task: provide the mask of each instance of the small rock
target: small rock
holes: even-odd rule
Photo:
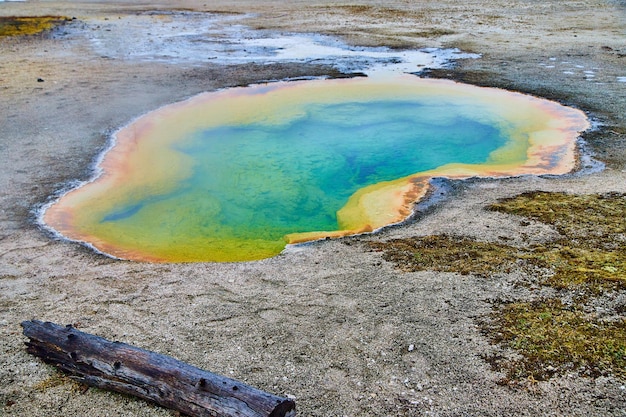
[[[44,79],[40,78],[37,78],[37,82],[44,82]]]
[[[410,344],[408,347],[408,351],[410,352],[414,350],[415,348],[414,344]]]

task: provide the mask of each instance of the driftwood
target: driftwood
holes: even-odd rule
[[[76,380],[87,385],[137,396],[191,416],[291,417],[295,415],[295,402],[290,399],[273,395],[244,384],[238,381],[205,371],[167,356],[78,331],[71,326],[62,326],[49,322],[23,321],[24,335],[31,339],[26,343],[28,352],[41,358],[68,373]]]

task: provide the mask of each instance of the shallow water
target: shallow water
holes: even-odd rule
[[[428,179],[436,175],[455,177],[564,173],[574,168],[576,136],[588,126],[584,114],[551,102],[505,91],[405,76],[386,79],[325,80],[269,84],[205,94],[152,112],[118,132],[117,143],[101,161],[102,175],[92,182],[65,195],[47,210],[43,220],[66,237],[87,242],[103,252],[122,258],[153,261],[239,261],[265,258],[280,253],[287,243],[364,232],[403,220],[410,214],[413,202],[426,194]]]
[[[66,27],[62,36],[67,41],[74,39],[88,39],[95,53],[103,57],[125,60],[148,62],[163,62],[180,65],[202,66],[208,63],[220,65],[288,63],[308,63],[331,66],[344,73],[366,72],[370,75],[381,70],[412,73],[418,72],[426,68],[439,68],[448,64],[451,60],[476,58],[480,55],[463,53],[457,49],[396,50],[384,47],[371,48],[350,46],[333,37],[312,33],[278,33],[270,31],[256,30],[242,24],[249,15],[211,13],[182,11],[150,11],[113,19],[88,19],[83,25]]]

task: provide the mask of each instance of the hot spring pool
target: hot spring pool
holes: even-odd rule
[[[589,124],[583,112],[553,102],[512,92],[406,75],[385,79],[362,78],[271,83],[204,94],[159,109],[145,115],[118,131],[114,142],[98,163],[98,175],[91,181],[69,191],[45,210],[42,221],[67,238],[87,243],[103,253],[124,259],[159,262],[244,261],[266,258],[280,253],[288,243],[367,232],[404,220],[411,214],[412,205],[428,191],[428,180],[435,176],[462,178],[477,176],[495,177],[528,174],[564,174],[574,169],[576,158],[576,138]]]

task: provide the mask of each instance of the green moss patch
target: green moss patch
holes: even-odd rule
[[[371,242],[373,249],[385,251],[384,258],[405,271],[431,270],[488,276],[501,272],[507,273],[514,269],[536,276],[536,280],[559,289],[576,288],[581,291],[595,293],[612,289],[626,289],[626,195],[615,193],[583,196],[558,193],[534,192],[501,201],[489,207],[490,210],[523,216],[554,226],[562,237],[552,242],[522,248],[498,243],[480,242],[467,238],[443,235],[397,239],[386,242]]]
[[[464,275],[471,274],[482,276],[488,276],[499,272],[510,273],[516,260],[525,256],[522,251],[510,246],[477,241],[466,238],[446,235],[432,235],[430,236],[398,239],[387,242],[373,242],[369,244],[375,249],[384,251],[384,259],[394,263],[405,272],[428,270],[447,272],[456,272]]]
[[[20,36],[37,34],[49,30],[66,22],[71,19],[65,17],[57,16],[14,17],[0,17],[0,37]]]
[[[506,370],[506,376],[503,382],[526,380],[536,381],[545,380],[556,374],[575,372],[594,377],[610,374],[626,378],[626,320],[608,321],[597,320],[581,311],[575,306],[566,306],[559,300],[552,299],[532,302],[519,302],[500,305],[493,314],[492,321],[483,328],[494,342],[502,344],[522,354],[522,360],[493,360],[494,367]]]
[[[585,291],[598,292],[609,289],[626,288],[626,195],[615,193],[587,195],[574,195],[562,193],[532,192],[498,202],[490,206],[491,210],[523,216],[554,226],[563,238],[542,246],[531,247],[530,254],[536,264],[553,271],[546,284],[562,289],[576,287]]]
[[[514,270],[526,275],[530,281],[557,289],[557,297],[532,301],[522,300],[496,303],[493,314],[483,325],[484,332],[492,340],[521,354],[521,359],[489,358],[496,370],[505,372],[505,381],[544,380],[553,375],[573,371],[592,376],[611,374],[626,379],[626,318],[623,304],[609,302],[609,320],[601,320],[594,312],[594,305],[601,296],[605,300],[616,300],[626,289],[626,194],[613,193],[588,195],[574,195],[562,193],[533,192],[502,200],[488,208],[492,210],[524,217],[521,224],[528,224],[529,219],[552,225],[559,233],[559,238],[545,244],[520,247],[497,243],[481,242],[466,238],[445,235],[418,237],[370,243],[373,249],[384,251],[383,257],[405,271],[431,270],[489,277],[499,273],[508,273]]]
[[[563,193],[535,192],[529,192],[510,199],[505,199],[488,207],[492,210],[527,217],[541,222],[553,225],[564,237],[562,244],[567,245],[569,240],[572,246],[610,250],[623,249],[626,244],[626,195],[617,193],[585,195],[575,195]]]

